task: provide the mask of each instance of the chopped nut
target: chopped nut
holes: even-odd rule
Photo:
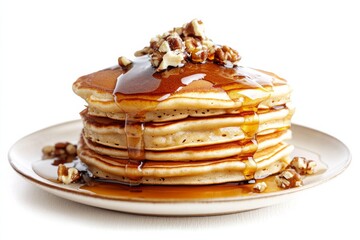
[[[200,50],[196,50],[191,53],[191,60],[195,63],[202,63],[206,61],[208,57],[208,53],[206,49],[202,49]]]
[[[73,167],[69,168],[62,164],[60,164],[59,163],[57,172],[58,174],[58,181],[65,184],[69,184],[75,182],[80,179],[81,175],[77,169]]]
[[[301,175],[309,175],[315,173],[315,169],[317,165],[315,161],[311,160],[307,160],[306,158],[302,157],[294,157],[289,166],[290,167],[294,169],[295,171]]]
[[[202,39],[205,39],[205,33],[203,25],[203,22],[199,20],[194,19],[189,23],[185,24],[183,28],[183,33],[185,37],[190,36],[198,37]]]
[[[267,187],[267,184],[264,182],[258,182],[260,183],[256,183],[253,187],[254,192],[260,193],[265,191]]]
[[[160,47],[164,40],[159,34],[157,37],[151,39],[150,42],[150,50],[151,48],[150,53],[151,53],[155,51],[158,51],[159,47]]]
[[[280,174],[275,177],[275,179],[277,186],[283,188],[287,189],[288,188],[292,188],[302,186],[302,180],[300,175],[293,169],[287,169],[283,171]]]
[[[179,67],[183,65],[184,55],[180,52],[176,50],[174,51],[170,51],[168,52],[164,55],[161,63],[157,69],[159,71],[160,69],[160,71],[168,68],[168,66]]]
[[[130,60],[127,58],[123,56],[122,56],[118,58],[118,62],[119,66],[124,67],[128,66],[128,65],[132,64],[131,60]]]
[[[217,47],[215,51],[214,60],[214,62],[224,65],[237,65],[241,58],[237,51],[227,46],[223,46],[221,47]]]
[[[183,50],[184,46],[183,42],[182,41],[182,40],[178,34],[174,34],[167,37],[166,41],[167,41],[169,45],[171,50]]]

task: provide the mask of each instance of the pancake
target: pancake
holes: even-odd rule
[[[136,112],[140,109],[145,112],[143,121],[168,121],[185,118],[189,116],[198,117],[227,114],[238,114],[248,107],[256,106],[261,109],[266,109],[285,104],[289,102],[291,89],[285,80],[273,74],[263,72],[248,68],[240,68],[229,73],[227,68],[222,68],[220,73],[216,64],[209,63],[199,65],[189,63],[182,68],[182,72],[174,71],[178,69],[170,69],[166,80],[160,82],[169,82],[158,86],[159,90],[148,93],[127,94],[117,93],[118,99],[124,99],[116,103],[113,93],[116,89],[117,80],[125,71],[118,67],[103,70],[80,77],[73,85],[74,92],[85,100],[89,106],[89,114],[96,116],[102,116],[125,121],[126,113]],[[141,78],[138,82],[134,81],[133,88],[144,84]],[[184,85],[182,79],[190,76],[193,77]],[[161,80],[166,73],[154,73]],[[137,64],[147,66],[142,59]],[[152,75],[148,76],[140,76],[152,79]]]
[[[81,112],[83,128],[78,150],[78,156],[95,178],[130,184],[190,185],[203,184],[213,184],[260,179],[284,170],[289,164],[291,153],[294,147],[285,141],[291,138],[291,118],[294,112],[291,102],[291,89],[286,80],[273,73],[239,65],[240,57],[237,52],[229,47],[215,44],[203,34],[202,30],[196,29],[200,23],[195,20],[181,28],[176,28],[152,39],[149,46],[136,53],[145,56],[138,56],[132,61],[120,56],[119,65],[79,77],[73,84],[73,91],[87,102],[86,109]]]

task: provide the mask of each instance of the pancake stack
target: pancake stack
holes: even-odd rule
[[[279,172],[288,166],[293,146],[283,142],[291,137],[290,122],[293,111],[290,102],[291,89],[285,80],[272,73],[241,66],[230,58],[219,58],[218,50],[231,49],[212,45],[208,43],[201,45],[201,49],[207,51],[204,59],[199,62],[194,60],[186,43],[190,37],[204,44],[208,39],[198,32],[200,21],[194,20],[181,29],[177,28],[158,37],[156,41],[166,40],[175,33],[180,37],[184,47],[176,49],[170,47],[168,53],[163,51],[150,42],[150,46],[141,52],[146,55],[137,57],[132,61],[119,61],[119,65],[80,77],[73,85],[74,92],[85,100],[88,105],[81,113],[84,126],[78,150],[79,159],[87,165],[94,177],[129,184],[193,185],[200,184],[213,184],[260,179]],[[167,56],[176,56],[177,62],[172,58],[164,64],[168,60]],[[187,32],[191,23],[194,30]]]

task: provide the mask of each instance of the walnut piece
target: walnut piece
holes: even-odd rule
[[[315,169],[317,165],[315,161],[311,160],[307,160],[306,158],[302,157],[294,157],[289,166],[289,167],[294,169],[295,171],[301,175],[310,175],[315,173]]]
[[[80,179],[81,175],[77,169],[73,167],[71,167],[69,168],[62,164],[60,164],[59,163],[57,172],[58,174],[58,181],[65,184],[69,184],[75,182]]]
[[[229,47],[224,45],[224,46],[216,48],[215,52],[214,61],[214,62],[218,63],[222,65],[226,65],[231,66],[235,64],[236,65],[241,58],[237,51]]]
[[[278,187],[286,189],[290,188],[299,187],[303,184],[300,174],[299,174],[293,169],[285,169],[285,170],[275,177],[275,181]]]
[[[256,183],[253,187],[253,191],[259,193],[264,192],[266,189],[267,188],[267,184],[264,182],[258,182],[260,183]]]
[[[136,52],[135,51],[135,56],[149,55],[152,66],[156,68],[157,71],[161,71],[165,70],[169,67],[182,67],[187,62],[200,63],[204,63],[207,61],[212,61],[218,64],[228,67],[233,67],[237,65],[241,58],[237,51],[227,46],[215,45],[210,39],[206,37],[202,21],[195,19],[190,22],[183,25],[183,27],[178,27],[161,35],[158,35],[150,40],[150,45]]]

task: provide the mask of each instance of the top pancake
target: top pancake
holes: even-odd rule
[[[159,73],[152,69],[148,60],[143,57],[134,61],[133,67],[128,70],[118,67],[108,68],[79,78],[73,85],[74,92],[89,103],[89,114],[123,120],[125,119],[125,114],[142,112],[146,115],[144,121],[166,121],[184,118],[188,116],[206,116],[236,113],[240,111],[253,110],[254,106],[258,108],[269,108],[288,103],[291,90],[286,81],[272,73],[243,67],[228,68],[209,62],[203,64],[187,63],[184,67],[170,69]]]

